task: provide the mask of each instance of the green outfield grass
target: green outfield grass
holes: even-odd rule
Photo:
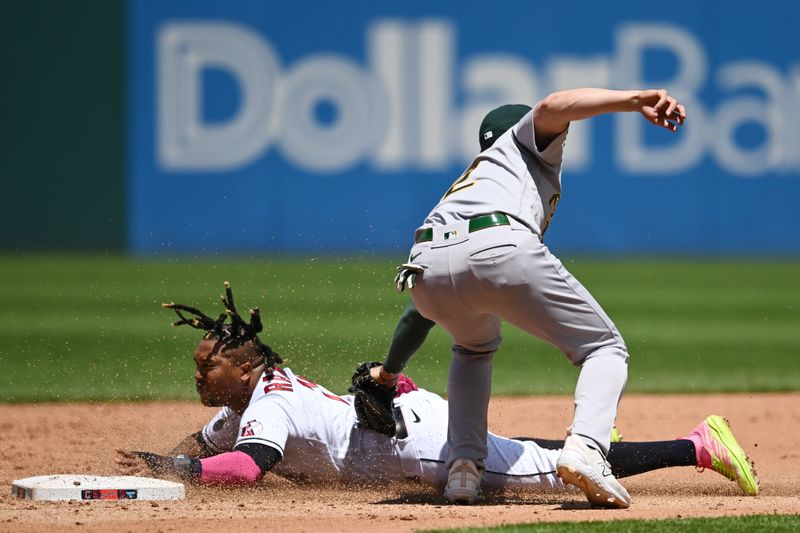
[[[173,315],[158,305],[166,300],[192,304],[216,316],[223,280],[230,280],[241,307],[260,305],[267,327],[262,339],[287,358],[291,367],[341,394],[357,361],[382,357],[407,297],[392,288],[393,264],[392,260],[356,258],[255,259],[136,259],[114,256],[33,256],[0,255],[0,358],[2,362],[0,401],[142,399],[193,399],[191,354],[201,334],[189,328],[169,328]],[[797,391],[800,311],[799,261],[754,262],[675,260],[575,260],[565,260],[565,265],[592,291],[621,329],[631,352],[628,392]],[[506,325],[504,343],[495,359],[495,394],[571,393],[578,372],[554,349]],[[437,327],[407,370],[425,387],[443,393],[450,354],[448,337]]]
[[[503,533],[526,533],[530,532],[543,533],[619,533],[708,532],[744,533],[769,531],[770,532],[785,532],[798,531],[800,527],[800,515],[757,515],[751,516],[714,518],[656,520],[625,520],[578,522],[541,523],[489,528],[474,528],[445,530],[449,533],[463,532],[476,533],[482,532]]]

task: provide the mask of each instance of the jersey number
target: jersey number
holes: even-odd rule
[[[444,200],[446,198],[450,195],[454,193],[472,186],[475,185],[475,181],[468,181],[469,177],[471,173],[477,166],[479,162],[475,160],[471,165],[453,184],[444,195],[440,201]]]
[[[302,385],[308,388],[319,392],[327,398],[347,404],[347,402],[341,398],[329,392],[324,388],[302,376],[296,376],[297,381]]]
[[[550,210],[543,223],[542,232],[542,237],[549,226],[551,220],[555,213],[556,207],[560,199],[560,194],[556,193],[550,198],[549,203]]]
[[[475,160],[470,167],[457,179],[444,195],[440,201],[442,201],[452,194],[472,186],[475,185],[475,181],[470,181],[469,178],[471,173],[477,166],[479,162]],[[549,199],[549,212],[545,218],[542,227],[542,234],[543,236],[550,223],[555,213],[557,205],[560,199],[560,193],[556,193]]]

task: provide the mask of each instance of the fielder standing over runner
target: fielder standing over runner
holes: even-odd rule
[[[222,407],[203,429],[183,440],[172,452],[173,456],[119,450],[118,464],[124,474],[177,475],[193,482],[219,484],[256,483],[268,470],[287,479],[322,483],[343,481],[365,483],[388,482],[412,479],[440,487],[447,481],[447,402],[435,394],[417,388],[412,380],[400,375],[395,403],[399,430],[391,437],[359,426],[352,396],[340,396],[280,365],[282,358],[257,337],[262,327],[257,309],[248,324],[235,308],[229,286],[224,301],[228,312],[215,320],[191,307],[169,304],[180,316],[179,324],[188,324],[205,332],[194,353],[196,389],[204,405]],[[684,439],[658,442],[625,442],[612,444],[615,475],[627,476],[669,466],[698,466],[712,469],[737,482],[745,494],[758,494],[758,482],[745,455],[722,416],[710,416]],[[559,490],[564,488],[554,469],[561,442],[537,439],[510,439],[489,433],[489,451],[483,476],[486,487]]]
[[[570,122],[614,112],[640,112],[649,123],[674,132],[686,121],[685,108],[664,90],[624,91],[586,88],[554,92],[531,108],[523,105],[506,105],[489,112],[480,126],[481,151],[462,175],[457,179],[416,231],[408,262],[398,269],[398,291],[408,286],[414,304],[426,321],[419,319],[409,307],[404,315],[394,341],[410,349],[392,351],[382,367],[373,368],[372,378],[390,386],[434,322],[445,328],[453,339],[453,355],[448,383],[449,406],[448,463],[450,474],[444,494],[450,502],[472,503],[479,497],[481,476],[487,456],[487,411],[491,388],[492,358],[501,343],[500,318],[558,347],[581,370],[575,392],[575,415],[558,462],[558,475],[566,482],[581,487],[591,502],[602,506],[628,508],[631,496],[612,475],[606,459],[617,406],[627,379],[628,350],[617,328],[591,295],[564,267],[541,241],[560,200],[562,156]]]

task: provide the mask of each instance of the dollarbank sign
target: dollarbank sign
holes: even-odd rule
[[[757,176],[769,171],[800,172],[800,63],[786,73],[767,63],[744,60],[724,64],[710,72],[705,49],[691,32],[671,24],[625,24],[615,28],[613,54],[606,56],[551,58],[546,72],[540,72],[523,57],[507,54],[468,58],[457,65],[457,28],[451,23],[436,21],[405,23],[378,20],[367,28],[365,39],[367,63],[362,65],[348,56],[320,52],[286,66],[268,38],[241,24],[174,22],[163,25],[158,34],[158,156],[163,168],[170,171],[224,171],[247,165],[273,147],[297,168],[314,173],[336,173],[365,160],[374,168],[386,172],[413,169],[438,170],[470,159],[475,153],[475,125],[490,107],[478,97],[486,91],[501,95],[500,101],[531,102],[553,88],[578,85],[600,87],[642,87],[652,85],[644,76],[644,57],[653,49],[672,54],[678,66],[672,76],[659,82],[681,98],[699,127],[689,128],[670,146],[652,147],[645,144],[645,124],[637,115],[616,116],[615,155],[620,171],[638,175],[684,172],[709,155],[720,169],[738,176]],[[220,70],[235,80],[241,97],[237,112],[223,123],[205,123],[201,114],[204,99],[203,72],[208,69]],[[592,136],[589,124],[576,126],[570,136],[569,169],[576,172],[592,167]],[[758,124],[765,135],[755,147],[736,139],[740,127]],[[699,95],[709,82],[731,95],[712,106],[703,102]],[[478,104],[458,106],[453,99],[459,91]],[[333,107],[335,118],[320,119],[320,107]],[[733,96],[744,89],[756,90],[760,95]],[[459,72],[462,85],[453,86]]]
[[[685,19],[658,20],[635,3],[615,0],[597,13],[566,13],[563,7],[510,2],[520,14],[513,18],[466,3],[444,2],[436,9],[415,0],[401,7],[352,2],[353,17],[345,17],[326,2],[269,5],[245,0],[223,5],[206,1],[157,3],[129,0],[131,248],[142,251],[240,251],[402,250],[425,214],[476,153],[479,120],[494,106],[511,102],[532,104],[553,90],[581,86],[629,88],[666,87],[686,105],[690,118],[678,136],[652,127],[634,112],[571,124],[565,159],[565,192],[547,238],[562,248],[586,251],[742,252],[753,249],[800,252],[800,216],[791,199],[800,196],[800,63],[795,46],[766,45],[768,39],[791,44],[795,39],[774,29],[775,18],[800,15],[785,4],[743,17],[735,11],[751,4],[734,1],[710,25],[702,8],[707,2],[678,1]]]

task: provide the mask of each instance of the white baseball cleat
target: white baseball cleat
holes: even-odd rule
[[[454,461],[449,470],[448,479],[444,494],[449,503],[468,504],[472,504],[480,497],[481,472],[474,462],[468,459],[458,459]]]
[[[630,496],[626,489],[619,483],[613,475],[609,464],[601,452],[587,445],[579,435],[569,435],[565,441],[564,447],[556,463],[558,475],[564,483],[572,484],[583,490],[589,502],[595,505],[611,508],[628,508],[630,504]]]

